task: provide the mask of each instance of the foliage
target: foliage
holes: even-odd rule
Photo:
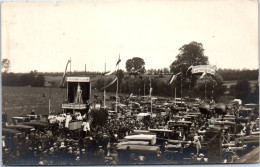
[[[43,87],[45,83],[45,78],[43,74],[38,74],[37,71],[31,71],[30,73],[24,74],[6,73],[2,73],[2,82],[3,86],[26,86],[39,87]]]
[[[218,74],[217,73],[214,77],[209,74],[208,74],[202,78],[200,78],[202,74],[191,74],[191,72],[190,72],[186,74],[187,71],[190,66],[203,65],[207,65],[208,63],[208,57],[204,55],[204,51],[203,46],[201,43],[193,42],[188,43],[190,44],[186,44],[182,46],[179,50],[180,52],[177,56],[175,61],[170,65],[171,72],[175,74],[181,71],[181,75],[179,75],[174,83],[174,88],[175,86],[178,90],[182,90],[182,94],[177,93],[177,95],[182,96],[198,97],[205,98],[205,95],[207,98],[211,98],[214,92],[214,97],[215,99],[219,97],[219,96],[223,94],[224,90],[222,77]],[[206,96],[205,94],[206,91]]]
[[[121,84],[121,83],[124,78],[124,71],[120,69],[121,70],[117,70],[116,75],[118,79],[119,84]]]
[[[258,69],[254,70],[244,69],[240,70],[230,69],[218,69],[217,73],[218,72],[223,78],[223,80],[227,81],[238,80],[244,80],[242,79],[251,80],[258,80]]]
[[[126,62],[126,70],[127,72],[131,72],[139,70],[145,65],[145,63],[143,59],[139,57],[135,57],[131,59],[128,59]],[[144,67],[140,72],[143,72],[144,74],[145,69]]]
[[[176,56],[176,60],[170,65],[171,72],[176,73],[177,73],[180,71],[182,71],[184,73],[187,71],[188,67],[192,66],[191,65],[195,66],[196,65],[204,65],[208,64],[208,57],[204,55],[204,51],[203,46],[201,43],[193,42],[191,42],[188,44],[183,45],[179,50],[181,52]]]
[[[236,98],[240,99],[245,103],[249,103],[247,102],[254,103],[259,103],[259,86],[257,82],[254,86],[253,92],[251,88],[250,89],[250,84],[248,80],[239,80],[236,85],[235,85],[230,88],[231,90],[231,95],[235,96]]]
[[[6,73],[9,71],[10,67],[10,60],[8,59],[3,59],[2,62],[1,66],[2,65],[3,72],[7,72]]]
[[[235,86],[234,89],[234,93],[235,97],[242,100],[243,101],[247,101],[248,98],[250,93],[250,86],[248,80],[239,80]]]

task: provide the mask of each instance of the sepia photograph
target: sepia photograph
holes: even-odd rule
[[[84,1],[6,1],[1,3],[1,63],[2,151],[2,166],[57,166],[130,165],[134,166],[147,165],[240,164],[259,164],[259,88],[258,23],[258,0],[88,0]]]

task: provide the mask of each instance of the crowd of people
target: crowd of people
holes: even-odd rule
[[[98,125],[94,126],[91,125],[91,120],[88,114],[82,115],[80,113],[68,114],[62,114],[48,117],[47,122],[45,126],[39,126],[29,130],[23,131],[17,134],[9,134],[3,135],[3,164],[13,165],[17,164],[22,165],[87,165],[95,164],[99,165],[110,164],[120,164],[120,160],[118,158],[116,148],[117,143],[135,130],[161,129],[167,127],[169,121],[178,121],[177,118],[183,116],[182,112],[177,113],[173,112],[168,112],[164,115],[158,114],[147,119],[138,120],[133,113],[127,116],[122,112],[120,117],[116,114],[110,115],[110,119],[107,119],[107,123],[103,126]],[[197,117],[195,117],[191,120],[192,124],[188,128],[180,127],[171,127],[172,133],[171,139],[186,141],[192,141],[195,145],[197,151],[190,155],[193,157],[203,158],[204,154],[201,154],[201,144],[205,139],[205,135],[198,133],[209,127],[209,121],[202,113]],[[245,133],[245,135],[249,135],[252,130],[258,128],[256,123],[250,123],[249,123],[241,127],[241,133]],[[79,128],[70,131],[69,123],[73,121],[77,121],[80,122]],[[223,135],[229,136],[230,131],[223,131]],[[199,112],[198,108],[194,108],[195,112]]]

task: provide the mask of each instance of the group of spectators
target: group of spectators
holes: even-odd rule
[[[22,165],[87,165],[96,164],[100,165],[109,164],[119,164],[119,162],[116,151],[116,144],[127,135],[131,134],[135,130],[161,129],[166,127],[169,120],[176,121],[176,117],[183,116],[181,112],[177,113],[168,112],[163,115],[158,114],[148,120],[137,120],[135,115],[131,114],[126,117],[123,112],[120,117],[116,114],[110,117],[105,125],[106,126],[91,126],[91,120],[88,115],[81,115],[79,112],[72,115],[68,114],[63,114],[55,116],[49,116],[48,123],[44,126],[25,131],[19,134],[13,135],[7,135],[3,136],[3,164],[13,165],[17,164]],[[190,127],[177,127],[171,128],[174,140],[191,141],[196,145],[196,152],[191,155],[203,158],[200,152],[201,146],[201,142],[204,142],[204,135],[199,134],[199,131],[205,130],[208,126],[208,120],[202,115],[200,115],[191,119],[192,123]],[[75,130],[69,130],[69,124],[72,121],[80,121],[80,128]],[[249,135],[251,129],[256,128],[254,124],[250,124],[243,126],[243,130]],[[224,135],[228,134],[228,131],[222,134]]]

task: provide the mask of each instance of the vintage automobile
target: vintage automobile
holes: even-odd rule
[[[137,145],[122,145],[118,147],[117,148],[118,156],[119,160],[119,164],[142,164],[150,164],[159,163],[161,159],[161,153],[160,148],[159,146],[155,146]]]
[[[174,140],[169,140],[169,144],[165,144],[163,154],[164,160],[169,161],[173,161],[184,162],[185,160],[186,159],[190,159],[191,153],[195,153],[196,152],[196,148],[192,141],[188,141]]]
[[[150,132],[156,134],[157,144],[160,145],[164,145],[162,144],[170,139],[173,139],[173,134],[172,130],[164,129],[149,129]]]
[[[26,122],[30,122],[30,118],[28,117],[12,117],[11,120],[14,125],[22,124],[22,123]]]
[[[145,141],[147,142],[148,140],[149,144],[150,145],[156,145],[156,135],[145,134],[141,134],[139,135],[133,135],[125,136],[124,139],[126,141]]]

